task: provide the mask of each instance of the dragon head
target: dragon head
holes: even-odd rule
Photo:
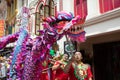
[[[68,35],[71,39],[76,41],[79,42],[84,42],[85,40],[85,32],[82,26],[85,21],[85,17],[83,20],[80,16],[72,17],[74,16],[70,13],[62,12],[60,12],[56,15],[58,16],[54,16],[48,17],[42,20],[44,21],[43,23],[44,29],[48,30],[47,31],[47,35],[48,33],[50,37],[51,36],[55,38],[55,35],[64,35]],[[60,39],[61,37],[58,38],[58,36],[57,37],[57,39]]]

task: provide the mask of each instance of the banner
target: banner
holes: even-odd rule
[[[70,54],[75,52],[77,49],[77,43],[75,42],[71,42],[65,41],[64,44],[64,53],[66,53],[70,55]]]
[[[0,20],[0,39],[3,35],[4,37],[4,20]]]

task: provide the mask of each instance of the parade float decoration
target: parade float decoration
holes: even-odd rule
[[[31,39],[29,34],[28,34],[26,26],[27,26],[29,15],[29,9],[25,7],[24,6],[22,10],[21,23],[21,27],[19,31],[20,32],[14,33],[16,34],[11,34],[7,36],[0,38],[0,49],[4,48],[7,44],[14,42],[16,43],[16,44],[13,50],[12,55],[12,61],[10,67],[9,80],[44,80],[43,76],[41,73],[41,72],[43,68],[42,62],[44,62],[50,55],[49,53],[52,46],[57,40],[61,39],[64,35],[68,35],[70,39],[80,42],[84,42],[85,40],[85,32],[80,26],[78,27],[72,26],[82,21],[82,25],[84,23],[85,19],[83,19],[79,16],[73,17],[73,15],[71,13],[61,12],[58,13],[57,16],[51,16],[44,19],[43,18],[43,22],[44,30],[39,30],[39,31],[41,35],[36,37],[37,38]],[[76,30],[74,29],[78,30],[77,33],[72,33]]]

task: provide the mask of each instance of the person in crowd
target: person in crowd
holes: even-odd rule
[[[0,80],[6,80],[6,75],[7,73],[6,74],[7,70],[5,63],[5,60],[2,56],[0,59]]]
[[[68,54],[65,54],[63,55],[61,60],[56,61],[52,68],[53,72],[54,70],[54,74],[53,77],[54,75],[54,80],[68,80],[68,74],[64,73],[63,68],[64,70],[64,68],[67,64],[69,58]]]
[[[65,66],[64,71],[67,73],[69,73],[69,77],[70,79],[68,80],[92,80],[92,74],[90,65],[88,64],[83,63],[82,60],[83,59],[82,54],[81,52],[75,52],[75,53],[69,61],[67,65]]]

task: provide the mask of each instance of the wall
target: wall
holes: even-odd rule
[[[87,2],[88,14],[87,19],[93,18],[94,17],[100,15],[99,6],[99,0],[93,0],[95,1],[87,0]]]
[[[63,11],[72,12],[74,15],[74,6],[73,8],[74,4],[74,0],[63,0]]]
[[[86,35],[87,37],[96,35],[101,34],[102,34],[113,31],[118,30],[120,30],[120,23],[119,25],[120,21],[120,13],[119,15],[120,11],[120,8],[117,8],[117,9],[110,11],[97,17],[92,18],[86,21],[84,26],[85,28],[85,30],[87,34]]]
[[[84,28],[86,32],[86,38],[87,38],[85,43],[78,44],[78,49],[81,50],[79,49],[84,49],[86,52],[87,53],[91,55],[91,56],[93,55],[92,46],[94,44],[100,43],[109,42],[120,40],[119,36],[120,32],[120,23],[119,25],[120,21],[120,13],[119,15],[120,11],[120,8],[118,8],[116,9],[108,12],[93,18],[87,20],[84,25]]]
[[[113,32],[112,32],[104,34],[93,36],[94,37],[89,37],[87,38],[85,43],[78,44],[79,48],[78,46],[79,51],[80,49],[84,49],[86,53],[90,54],[92,58],[93,52],[93,47],[92,49],[93,45],[93,44],[97,44],[102,43],[111,42],[120,41],[120,36],[119,38],[120,31],[115,31]]]
[[[63,0],[63,11],[72,12],[74,15],[74,0]],[[61,8],[59,8],[60,6],[59,0],[56,0],[57,6],[57,11],[61,11],[59,9]]]
[[[118,30],[120,30],[120,23],[119,25],[120,21],[120,17],[116,18],[110,20],[104,21],[104,22],[92,25],[89,26],[85,28],[86,33],[87,32],[86,36],[93,36],[99,34],[101,34],[113,31]]]

